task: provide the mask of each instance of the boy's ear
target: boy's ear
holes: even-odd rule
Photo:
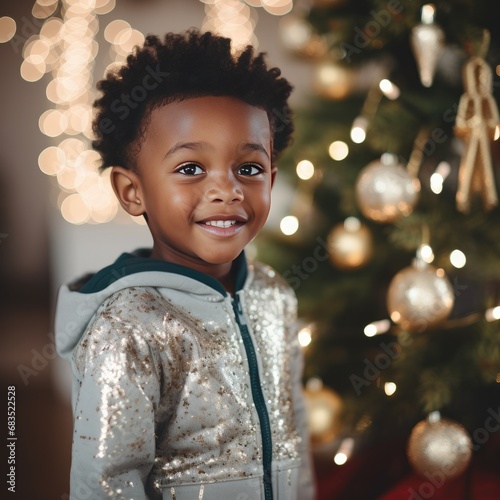
[[[271,188],[273,187],[277,173],[278,169],[277,170],[277,166],[272,166],[271,171]]]
[[[121,205],[127,213],[133,216],[139,216],[144,214],[145,212],[144,200],[142,199],[141,186],[140,180],[137,174],[131,170],[122,167],[117,166],[112,167],[110,179],[114,191]]]

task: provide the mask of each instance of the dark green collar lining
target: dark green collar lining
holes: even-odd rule
[[[204,273],[192,269],[188,267],[164,261],[153,259],[147,257],[152,250],[141,249],[133,253],[124,253],[111,265],[104,268],[95,274],[79,289],[79,293],[88,294],[95,293],[103,290],[120,279],[132,274],[144,272],[165,272],[177,274],[188,277],[205,284],[224,295],[227,295],[227,291],[219,281]],[[244,252],[241,252],[239,256],[232,262],[235,269],[235,292],[241,290],[245,283],[248,273],[246,260]]]

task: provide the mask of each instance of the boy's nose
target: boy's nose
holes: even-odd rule
[[[216,202],[231,203],[241,201],[243,200],[243,192],[240,184],[232,173],[227,175],[219,175],[215,176],[207,187],[206,194],[207,197],[210,202]]]

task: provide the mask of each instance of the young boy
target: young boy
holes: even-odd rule
[[[295,333],[296,300],[289,286],[268,267],[256,262],[247,263],[243,249],[261,230],[269,213],[271,189],[276,173],[276,157],[288,144],[292,128],[287,100],[292,88],[276,68],[267,69],[263,54],[255,55],[251,47],[232,57],[228,39],[193,30],[183,34],[167,34],[163,41],[150,35],[117,73],[109,74],[97,87],[104,93],[96,102],[94,147],[102,154],[102,168],[111,168],[111,182],[122,207],[133,216],[144,215],[153,238],[153,249],[127,253],[83,283],[61,287],[56,318],[56,333],[58,352],[71,362],[73,374],[74,435],[70,498],[96,500],[100,498],[202,500],[307,500],[313,497],[301,385],[301,356]]]

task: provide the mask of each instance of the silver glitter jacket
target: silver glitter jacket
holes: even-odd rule
[[[71,474],[71,499],[88,499],[263,500],[308,500],[314,497],[306,432],[306,418],[301,385],[301,353],[296,334],[296,298],[289,285],[270,268],[259,263],[247,264],[243,252],[234,263],[238,271],[234,296],[229,295],[218,281],[204,274],[175,264],[149,259],[139,253],[124,254],[112,265],[96,274],[80,288],[64,286],[60,289],[56,314],[56,343],[59,354],[72,363],[74,428]]]

